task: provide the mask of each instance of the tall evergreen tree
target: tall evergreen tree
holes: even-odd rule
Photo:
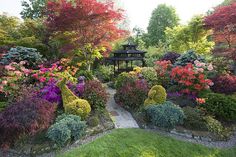
[[[161,42],[165,42],[165,31],[166,27],[172,28],[177,25],[178,25],[179,19],[174,8],[170,6],[168,6],[164,4],[160,4],[152,13],[151,19],[150,19],[148,28],[147,29],[148,31],[149,41],[148,45],[151,46],[155,46],[159,44]]]

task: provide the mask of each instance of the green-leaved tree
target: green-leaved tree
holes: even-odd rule
[[[23,10],[21,12],[21,14],[20,12],[22,18],[24,19],[28,18],[33,19],[42,18],[44,15],[45,10],[46,6],[47,0],[28,0],[30,1],[23,0],[22,3]]]
[[[165,32],[166,36],[166,40],[168,47],[169,50],[172,51],[180,52],[182,53],[191,49],[195,50],[197,53],[201,54],[205,54],[210,53],[214,45],[214,42],[210,41],[208,38],[210,34],[210,30],[208,30],[204,29],[203,24],[203,17],[201,16],[196,16],[191,19],[191,21],[186,26],[180,25],[173,28],[167,28]]]
[[[161,42],[165,42],[166,40],[165,31],[166,27],[172,28],[177,25],[178,25],[179,19],[174,8],[172,6],[168,6],[164,4],[160,4],[152,13],[151,20],[150,18],[148,29],[147,27],[148,33],[148,39],[149,37],[148,44],[150,46],[156,46]]]

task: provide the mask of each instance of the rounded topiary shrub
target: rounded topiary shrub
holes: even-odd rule
[[[214,84],[211,88],[214,92],[228,94],[232,94],[236,92],[236,76],[232,75],[221,75],[223,76],[216,77],[212,79],[212,80]]]
[[[135,82],[131,82],[124,84],[121,88],[117,89],[117,91],[114,97],[116,102],[120,105],[126,108],[127,109],[137,109],[142,106],[145,99],[147,98],[148,88],[147,82],[144,80],[136,80]]]
[[[218,119],[220,120],[231,121],[235,121],[236,119],[236,100],[229,96],[223,95],[225,94],[210,93],[206,95],[206,103],[200,106],[207,110],[206,111],[214,116]]]
[[[204,120],[205,120],[208,131],[212,133],[217,136],[223,136],[224,127],[222,126],[221,122],[217,120],[210,116],[206,116],[205,118],[204,116]]]
[[[166,92],[165,88],[160,85],[156,85],[152,87],[148,93],[148,98],[144,101],[144,105],[147,106],[147,105],[158,104],[164,103],[166,100],[167,95]]]
[[[172,129],[177,125],[182,124],[185,117],[183,110],[179,107],[171,102],[167,101],[166,102],[160,105],[151,105],[146,107],[146,113],[148,118],[152,124],[152,125],[165,128],[168,129]]]

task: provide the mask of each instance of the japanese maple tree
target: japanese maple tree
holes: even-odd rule
[[[91,44],[96,47],[100,47],[101,46],[105,47],[109,47],[109,43],[124,36],[127,32],[119,28],[118,25],[123,19],[123,10],[119,9],[115,9],[112,1],[100,2],[96,0],[76,0],[72,1],[64,0],[59,0],[55,1],[49,1],[47,5],[47,11],[48,17],[46,21],[47,26],[49,31],[54,34],[63,34],[67,36],[67,40],[71,40],[66,46],[72,49],[82,47],[87,44]]]
[[[236,35],[236,2],[226,6],[221,6],[217,7],[213,13],[205,17],[205,24],[207,28],[213,29],[215,35],[222,38],[226,40],[227,43],[229,48],[232,46],[232,36]]]

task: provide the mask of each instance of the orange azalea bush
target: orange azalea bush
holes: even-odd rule
[[[199,104],[203,104],[207,102],[206,101],[205,98],[196,98],[196,102]]]
[[[207,72],[206,68],[209,68],[207,69],[211,70],[214,68],[210,65],[206,67],[205,63],[196,62],[196,65],[190,63],[185,66],[178,66],[173,68],[170,75],[172,80],[178,83],[179,86],[180,84],[181,91],[182,93],[191,94],[196,94],[202,90],[206,89],[210,89],[208,88],[213,85],[213,83],[209,78],[208,80],[205,73]]]

